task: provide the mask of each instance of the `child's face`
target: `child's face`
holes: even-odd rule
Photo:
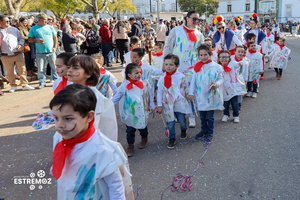
[[[52,111],[53,111],[53,115],[56,121],[55,122],[55,128],[62,136],[65,139],[77,138],[83,135],[86,130],[87,130],[89,126],[89,122],[93,119],[94,111],[90,111],[88,115],[86,117],[82,117],[79,113],[79,112],[74,111],[74,108],[70,105],[65,105],[60,109],[61,104],[56,106],[53,106]]]
[[[140,57],[137,52],[131,52],[130,54],[131,62],[135,64],[140,64],[141,61],[143,57]]]
[[[86,74],[84,70],[79,64],[78,62],[76,65],[70,66],[68,68],[67,76],[69,81],[73,82],[75,84],[81,84],[85,85],[86,83],[86,81],[91,75]]]
[[[256,37],[254,37],[250,39],[249,38],[248,42],[255,42],[256,44]]]
[[[141,76],[141,71],[140,67],[138,67],[134,68],[131,72],[131,73],[128,74],[128,77],[133,80],[136,81],[140,80]]]
[[[237,48],[235,54],[235,55],[238,59],[242,58],[245,53],[245,50],[242,48]]]
[[[164,62],[164,68],[168,73],[172,73],[173,71],[177,69],[178,66],[176,66],[173,60],[174,59],[165,59]]]
[[[222,65],[227,65],[229,63],[230,59],[230,55],[227,53],[221,53],[218,57],[219,61],[221,64]]]
[[[211,57],[206,50],[200,50],[199,53],[199,59],[203,62],[207,62]]]
[[[285,43],[284,41],[280,39],[279,41],[278,39],[279,45],[283,46]]]
[[[131,44],[131,46],[133,49],[138,48],[140,48],[141,44],[140,40],[139,42],[135,43],[136,44]]]
[[[162,53],[163,51],[163,49],[161,48],[158,47],[160,46],[154,46],[154,52],[158,54]]]
[[[55,61],[56,69],[56,71],[59,77],[67,76],[68,66],[64,64],[63,60],[59,58],[58,57]]]
[[[99,60],[101,59],[95,59],[94,57],[94,59],[98,65],[100,69],[103,65],[103,63]]]
[[[251,44],[249,47],[250,50],[255,51],[256,51],[256,44]]]

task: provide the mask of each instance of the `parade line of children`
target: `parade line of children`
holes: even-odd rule
[[[253,98],[257,97],[260,76],[263,72],[263,56],[257,49],[256,43],[251,41],[250,34],[247,46],[237,46],[233,56],[228,50],[221,50],[214,60],[211,46],[205,43],[200,45],[197,50],[199,62],[190,68],[191,79],[189,84],[186,76],[177,70],[180,60],[178,56],[173,54],[163,55],[163,45],[159,43],[155,45],[155,51],[150,57],[145,57],[145,50],[139,47],[140,41],[136,36],[131,44],[135,46],[129,54],[131,63],[127,63],[124,73],[124,79],[119,87],[116,86],[116,78],[110,72],[103,68],[103,58],[101,54],[89,56],[81,55],[73,56],[68,53],[62,53],[56,57],[57,72],[60,77],[53,85],[54,97],[50,103],[52,113],[56,120],[55,129],[52,173],[58,182],[58,199],[82,199],[86,197],[93,199],[134,199],[130,175],[126,155],[129,157],[134,155],[135,132],[137,128],[142,138],[137,148],[142,149],[147,147],[149,134],[147,125],[148,117],[151,112],[161,113],[169,131],[168,149],[175,149],[177,135],[175,131],[176,120],[180,126],[180,139],[187,139],[187,123],[186,116],[195,112],[199,113],[201,124],[199,131],[193,138],[207,142],[211,142],[214,134],[214,110],[223,110],[224,115],[221,120],[226,123],[230,117],[230,104],[233,111],[233,122],[238,124],[243,95]],[[279,38],[272,51],[266,57],[276,72],[276,76],[280,81],[283,71],[286,67],[290,51],[285,45],[285,39]],[[127,142],[126,154],[118,141],[118,132],[117,121],[114,107],[118,102],[119,106],[120,119],[126,124]],[[152,56],[152,61],[148,60]]]

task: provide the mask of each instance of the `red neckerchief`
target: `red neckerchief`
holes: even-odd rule
[[[130,83],[129,82],[126,86],[126,88],[129,90],[133,89],[133,85],[136,85],[138,88],[143,89],[144,87],[144,85],[142,81],[135,80],[129,79],[128,80]]]
[[[201,61],[195,64],[194,66],[194,70],[196,73],[201,71],[202,68],[204,64],[207,64],[213,61],[210,59],[206,62],[203,62]]]
[[[248,52],[252,54],[252,53],[256,53],[257,51],[256,50],[254,51],[249,49]]]
[[[130,47],[130,51],[134,50],[133,49],[133,47]]]
[[[196,30],[191,30],[187,28],[184,26],[183,25],[184,30],[188,33],[188,39],[193,42],[196,42],[197,40],[196,36],[194,32]]]
[[[233,31],[237,31],[237,28],[234,28]]]
[[[280,49],[281,51],[284,46],[285,48],[285,45],[279,45]]]
[[[222,65],[225,72],[230,72],[231,70],[232,69],[227,66],[229,65],[223,65],[225,66]]]
[[[106,73],[106,68],[105,70],[102,66],[99,71],[100,71],[100,75],[101,73],[102,75]]]
[[[239,62],[243,60],[243,58],[239,59],[235,57],[237,56],[234,57],[235,61]]]
[[[266,37],[269,37],[273,34],[270,33],[266,35],[268,36]]]
[[[152,53],[152,56],[155,56],[159,57],[163,55],[163,51],[162,53]]]
[[[56,180],[58,180],[60,177],[65,164],[65,161],[67,157],[71,152],[76,144],[82,143],[86,141],[92,137],[95,131],[94,123],[94,119],[89,123],[89,127],[83,135],[77,138],[73,139],[62,139],[62,141],[57,144],[56,144],[55,148],[53,152],[53,160],[52,173]]]
[[[137,65],[140,67],[141,67],[143,63],[141,62]]]
[[[67,83],[68,79],[63,76],[62,79],[62,80],[58,85],[54,91],[55,96],[56,94],[67,86]]]
[[[172,73],[166,72],[166,74],[164,78],[164,85],[166,88],[170,88],[172,84],[172,75],[177,72],[176,71],[175,69]]]

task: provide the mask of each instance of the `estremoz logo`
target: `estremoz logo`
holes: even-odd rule
[[[37,184],[38,189],[42,189],[43,187],[43,185],[50,184],[52,184],[52,179],[50,178],[45,178],[46,173],[45,172],[44,170],[39,170],[36,174],[33,172],[31,172],[29,176],[14,176],[13,181],[14,179],[14,184],[22,185],[21,184],[29,185],[30,190],[34,190],[36,187]]]

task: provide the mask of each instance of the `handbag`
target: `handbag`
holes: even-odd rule
[[[22,53],[26,53],[30,51],[30,47],[28,43],[24,43],[24,46],[22,50],[21,51]]]

